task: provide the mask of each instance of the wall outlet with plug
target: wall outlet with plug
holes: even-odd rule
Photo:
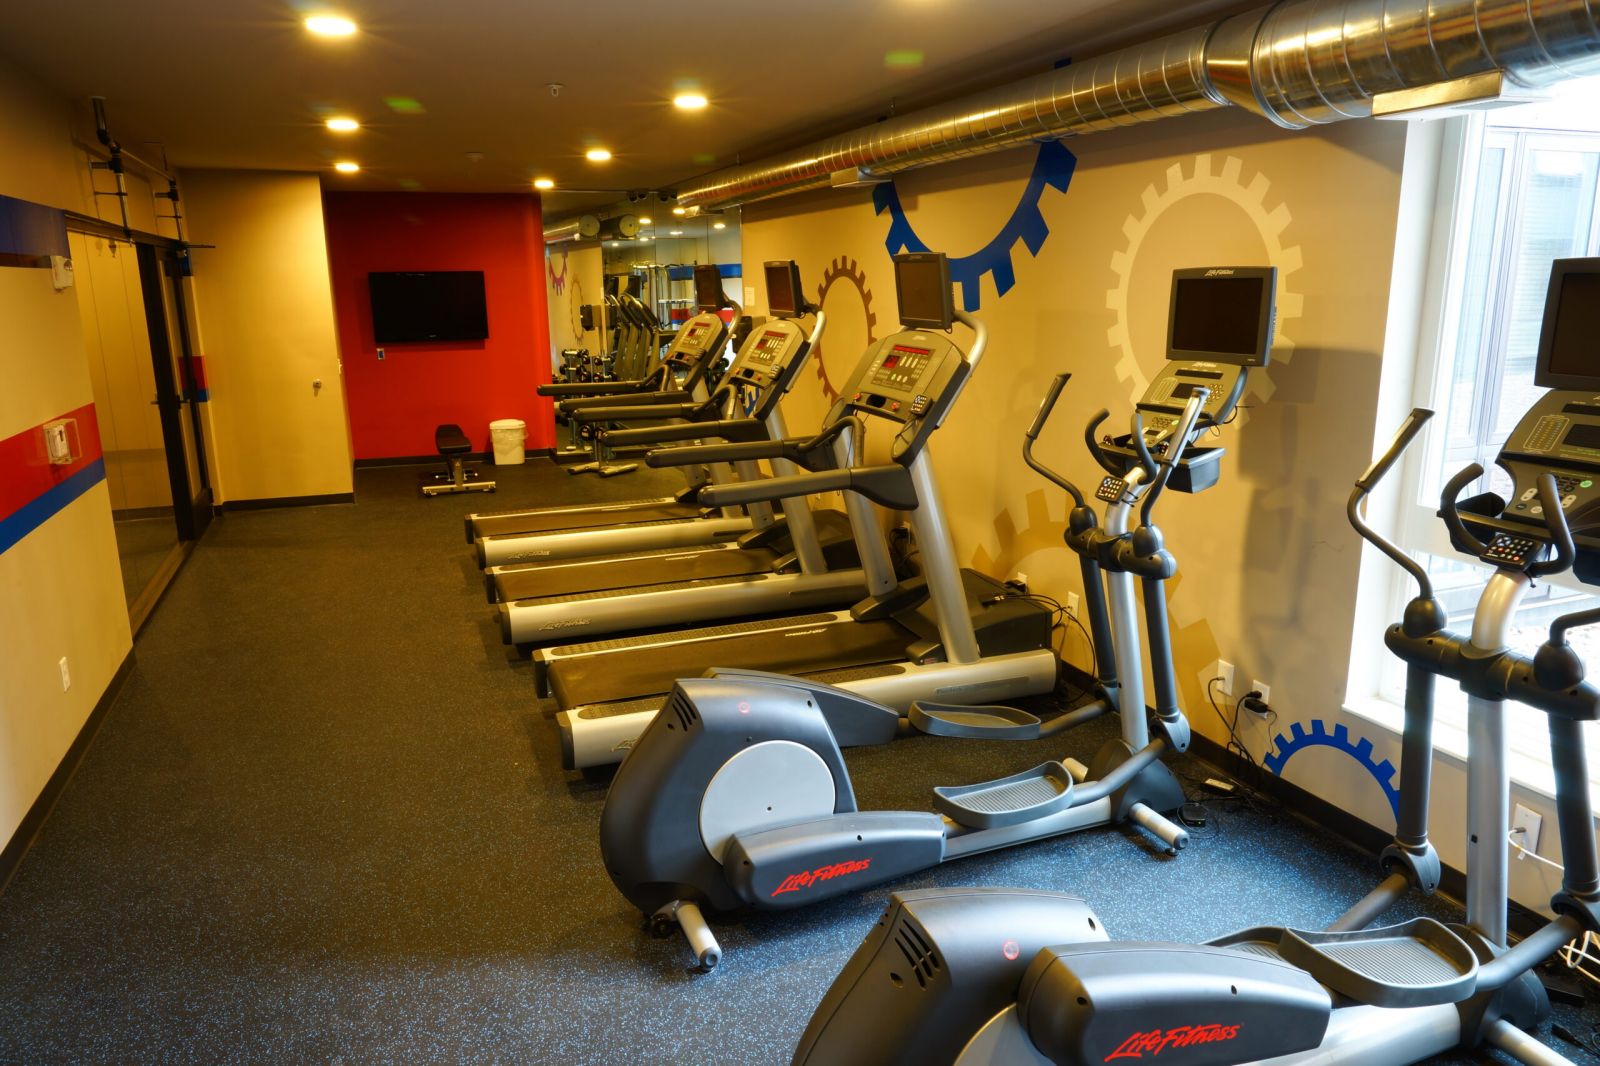
[[[1065,602],[1066,612],[1069,616],[1078,617],[1079,601],[1079,594],[1075,593],[1067,593]]]
[[[64,656],[59,659],[59,668],[63,693],[69,690],[71,686],[71,681],[68,658]]]
[[[1256,679],[1252,679],[1251,684],[1251,690],[1258,694],[1257,699],[1264,704],[1269,704],[1271,696],[1271,686],[1263,681]]]
[[[1232,696],[1235,677],[1235,669],[1233,664],[1219,659],[1213,663],[1207,680],[1208,688],[1212,680],[1216,680],[1215,689],[1222,694]]]
[[[1514,808],[1511,826],[1511,841],[1530,852],[1537,852],[1542,819],[1542,815],[1521,804],[1517,804]],[[1524,857],[1519,851],[1516,856],[1519,860]]]

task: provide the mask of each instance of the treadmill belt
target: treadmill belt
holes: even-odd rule
[[[848,620],[780,628],[764,628],[701,641],[628,647],[617,651],[559,660],[549,666],[549,690],[563,708],[669,693],[676,678],[698,677],[711,667],[735,667],[798,674],[865,666],[903,659],[906,647],[916,639],[910,631],[893,620],[858,622]]]
[[[673,519],[695,518],[704,513],[702,507],[692,504],[652,502],[613,510],[592,510],[543,513],[536,511],[482,516],[474,520],[475,534],[479,537],[542,532]]]
[[[767,549],[724,548],[713,550],[687,549],[679,553],[640,558],[627,558],[586,565],[537,570],[520,570],[500,574],[495,577],[499,600],[503,602],[623,589],[647,591],[651,586],[772,572],[777,556]]]

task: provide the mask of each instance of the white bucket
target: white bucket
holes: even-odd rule
[[[489,426],[495,465],[518,465],[525,463],[526,424],[524,420],[511,419],[492,420]]]

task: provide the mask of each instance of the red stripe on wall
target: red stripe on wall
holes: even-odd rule
[[[94,405],[90,403],[11,436],[0,440],[0,520],[8,517],[43,494],[102,457],[102,447]],[[47,423],[69,418],[76,420],[77,447],[82,454],[70,464],[52,465],[47,458],[43,428]]]

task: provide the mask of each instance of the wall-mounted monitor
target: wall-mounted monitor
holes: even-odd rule
[[[805,305],[797,263],[791,260],[765,262],[764,267],[769,312],[776,317],[795,317],[801,313]]]
[[[726,301],[719,269],[714,265],[695,265],[693,274],[695,291],[695,299],[698,310],[714,312],[721,309]]]
[[[914,329],[949,330],[954,320],[953,295],[948,261],[943,253],[920,252],[898,254],[893,257],[899,316],[902,326]]]
[[[1565,390],[1600,390],[1600,258],[1573,258],[1553,261],[1536,361],[1534,381],[1537,386]]]
[[[1169,310],[1167,359],[1206,361],[1253,367],[1266,366],[1270,355],[1274,319],[1276,267],[1211,267],[1174,270]]]
[[[379,344],[439,341],[480,340],[489,337],[484,280],[482,271],[436,271],[432,272],[374,272],[369,274],[369,290],[375,341]]]

